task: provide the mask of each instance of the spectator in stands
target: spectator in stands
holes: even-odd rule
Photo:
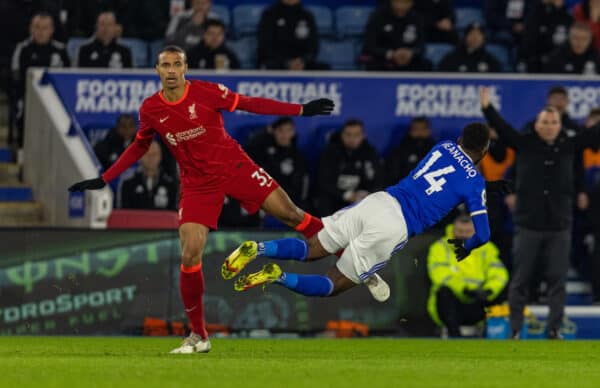
[[[573,8],[573,16],[576,21],[588,24],[592,32],[593,38],[593,44],[597,51],[600,51],[600,0],[583,0]]]
[[[210,11],[212,0],[192,0],[190,9],[173,17],[168,26],[166,33],[166,42],[180,47],[187,51],[194,47],[198,46],[203,38],[205,30],[204,24],[210,20],[218,20],[219,16],[215,13]]]
[[[394,148],[389,154],[385,161],[386,185],[391,185],[395,184],[401,179],[407,176],[409,172],[415,168],[419,162],[429,151],[435,144],[432,134],[429,120],[425,117],[415,117],[410,123],[408,132],[399,145]]]
[[[548,73],[587,74],[596,74],[600,73],[600,60],[596,51],[592,43],[592,34],[588,25],[580,22],[575,22],[569,31],[569,38],[567,43],[557,48],[549,55],[547,63],[543,64],[543,72]]]
[[[133,177],[123,182],[120,191],[120,208],[129,209],[170,210],[177,210],[177,195],[178,189],[176,180],[160,170],[162,156],[161,145],[155,140],[146,153],[140,160],[140,169]]]
[[[451,239],[469,239],[475,232],[472,220],[469,215],[460,215],[455,219],[453,224],[446,227],[446,235],[432,244],[429,250],[427,262],[428,273],[432,283],[428,303],[428,311],[432,319],[437,325],[447,327],[449,337],[460,337],[460,325],[471,325],[484,320],[486,316],[485,307],[501,303],[505,298],[504,290],[508,282],[508,272],[500,260],[498,250],[492,242],[487,243],[471,252],[466,259],[458,262],[452,246],[446,240]]]
[[[84,37],[88,37],[94,34],[98,15],[103,12],[111,11],[115,13],[118,22],[115,28],[117,36],[121,37],[123,28],[123,19],[126,15],[127,9],[127,0],[87,0],[85,1],[68,1],[63,7],[63,12],[66,12],[67,19],[71,36]]]
[[[511,208],[508,207],[506,201],[510,202],[514,194],[509,194],[505,196],[495,193],[487,197],[487,205],[489,222],[491,235],[490,240],[498,247],[502,261],[507,268],[512,268],[511,251],[512,244],[511,211],[514,207],[511,202]],[[507,179],[515,160],[515,153],[513,149],[507,146],[500,140],[496,131],[490,127],[490,145],[487,153],[482,160],[479,166],[482,174],[486,181],[493,181]]]
[[[458,47],[444,56],[439,65],[439,71],[458,72],[478,72],[482,73],[493,72],[501,72],[501,65],[497,59],[485,49],[485,34],[482,26],[477,23],[473,23],[466,28],[463,41]]]
[[[80,47],[77,54],[77,66],[82,67],[90,67],[129,68],[133,67],[131,50],[118,42],[117,38],[116,15],[111,11],[107,11],[99,14],[97,19],[95,35],[90,42]]]
[[[303,7],[300,0],[278,0],[275,4],[265,10],[261,17],[258,28],[258,59],[260,68],[273,69],[304,70],[310,70],[327,69],[326,65],[316,61],[319,48],[318,31],[313,15]]]
[[[271,126],[271,133],[267,144],[262,144],[259,148],[253,147],[247,149],[248,154],[274,178],[289,195],[292,200],[301,207],[305,208],[307,204],[308,182],[308,176],[305,158],[300,150],[296,147],[296,131],[294,121],[289,117],[281,117],[274,122]]]
[[[12,91],[13,111],[12,117],[14,117],[17,130],[16,138],[14,140],[12,130],[9,134],[9,142],[17,141],[20,147],[23,143],[24,95],[25,94],[26,72],[29,67],[66,67],[70,66],[70,61],[64,45],[52,39],[54,28],[53,20],[50,14],[44,13],[37,13],[32,18],[30,24],[30,37],[17,45],[13,54],[11,70],[14,87]]]
[[[413,7],[413,0],[389,0],[389,2],[379,7],[372,13],[366,26],[363,51],[360,60],[365,65],[367,70],[418,71],[424,71],[431,70],[431,63],[422,56],[425,39],[425,27],[423,18]]]
[[[513,273],[509,294],[513,338],[519,338],[523,323],[523,309],[528,301],[529,286],[535,273],[544,273],[548,287],[548,297],[550,308],[548,320],[548,338],[561,338],[559,331],[563,316],[566,293],[565,280],[568,268],[575,187],[574,159],[579,156],[578,149],[582,147],[595,147],[600,145],[600,125],[569,138],[561,128],[559,113],[552,107],[545,108],[538,115],[533,131],[517,132],[504,120],[490,103],[489,91],[482,89],[481,96],[481,104],[484,115],[491,127],[495,128],[501,141],[515,149],[518,167],[516,171],[515,185],[516,189],[516,206],[514,214],[514,221],[517,228],[514,240],[514,256]],[[537,263],[538,257],[544,262]]]
[[[419,0],[415,2],[415,8],[424,18],[424,24],[427,42],[443,42],[452,44],[456,44],[459,38],[455,28],[455,16],[453,0]]]
[[[600,147],[588,148],[583,151],[583,163],[585,170],[585,178],[586,187],[590,200],[588,212],[588,219],[594,238],[594,247],[590,264],[589,279],[591,280],[593,303],[600,304]],[[600,123],[600,108],[596,108],[591,110],[586,121],[585,125],[588,129]]]
[[[533,5],[537,0],[486,0],[484,3],[484,10],[486,26],[490,31],[492,38],[505,43],[513,43],[520,44],[525,27],[524,21]]]
[[[569,29],[573,22],[573,18],[565,6],[565,0],[542,0],[537,2],[525,20],[525,30],[520,51],[520,55],[519,63],[517,67],[519,72],[525,72],[536,73],[542,71],[542,64],[547,62],[549,54],[555,49],[567,42],[568,34]]]
[[[3,36],[0,40],[0,92],[4,91],[8,92],[11,89],[10,84],[12,77],[10,64],[12,55],[18,42],[26,39],[29,34],[28,28],[28,24],[30,20],[30,4],[22,2],[6,1],[0,1],[0,36]]]
[[[123,11],[124,17],[123,27],[124,26],[123,36],[133,38],[137,38],[152,44],[156,44],[164,39],[166,30],[169,20],[169,14],[170,6],[169,1],[161,0],[126,0]]]
[[[236,54],[229,48],[225,44],[225,36],[226,30],[223,22],[216,19],[209,19],[204,24],[203,39],[199,44],[191,48],[187,54],[189,68],[208,69],[216,69],[223,70],[240,68],[240,64]]]
[[[360,120],[351,119],[345,122],[342,130],[332,135],[328,144],[321,156],[318,171],[318,179],[317,208],[321,216],[332,214],[339,209],[359,201],[371,193],[383,187],[383,176],[381,160],[375,149],[366,139],[364,125]]]
[[[125,149],[133,140],[137,127],[136,121],[135,117],[129,114],[123,114],[118,117],[116,125],[113,129],[108,132],[104,139],[97,143],[94,148],[95,153],[104,170],[107,169],[123,153]]]

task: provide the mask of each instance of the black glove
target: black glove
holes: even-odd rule
[[[71,192],[79,192],[87,190],[93,190],[100,189],[106,186],[106,182],[100,177],[91,179],[78,182],[70,186],[68,189]]]
[[[488,300],[486,299],[493,293],[489,290],[481,289],[482,288],[474,289],[475,290],[465,288],[463,291],[464,295],[465,295],[471,298],[477,302],[481,302],[484,303]]]
[[[467,257],[469,254],[464,246],[465,239],[449,239],[446,241],[450,244],[454,245],[454,249],[457,260],[458,261],[460,261]]]
[[[495,181],[486,181],[485,184],[486,191],[488,195],[492,193],[496,193],[501,195],[505,195],[512,192],[511,182],[504,180],[497,180]]]
[[[335,106],[333,101],[329,99],[317,99],[302,105],[302,116],[328,115],[330,115],[333,110]]]

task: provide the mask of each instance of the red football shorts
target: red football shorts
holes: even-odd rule
[[[269,194],[279,187],[278,183],[265,171],[248,158],[237,162],[232,168],[232,172],[229,178],[216,187],[208,189],[202,186],[190,188],[183,188],[179,208],[179,225],[190,222],[202,224],[212,229],[217,229],[218,220],[223,206],[226,195],[239,201],[241,206],[250,214],[257,212]]]

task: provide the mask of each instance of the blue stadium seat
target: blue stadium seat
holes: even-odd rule
[[[363,6],[342,6],[335,11],[335,14],[337,30],[338,35],[342,36],[356,36],[363,35],[364,31],[370,15],[374,9],[373,7]]]
[[[157,40],[150,42],[148,45],[149,50],[148,65],[149,67],[153,67],[156,63],[157,57],[159,52],[165,45],[165,41],[163,40]]]
[[[456,15],[456,28],[459,30],[463,30],[470,24],[476,22],[480,23],[481,25],[485,25],[485,19],[482,10],[477,8],[465,7],[457,8],[455,11]]]
[[[68,42],[67,43],[66,49],[68,54],[70,58],[73,63],[76,63],[77,58],[76,58],[79,47],[86,43],[90,39],[88,38],[80,38],[76,37],[74,38],[70,38]]]
[[[354,41],[352,40],[337,41],[327,40],[321,40],[319,50],[318,61],[324,62],[330,64],[333,70],[352,70],[357,68],[356,61]]]
[[[333,34],[333,16],[332,12],[329,7],[314,5],[306,6],[307,10],[313,14],[318,30],[320,36]]]
[[[134,38],[122,38],[119,42],[125,46],[129,47],[132,53],[134,67],[149,67],[148,58],[148,44],[142,40]]]
[[[500,62],[503,72],[513,72],[513,65],[511,57],[510,52],[505,46],[496,44],[486,44],[486,50],[492,55]]]
[[[233,21],[234,33],[236,36],[253,35],[256,33],[261,16],[266,6],[265,4],[246,4],[244,5],[240,5],[233,8]]]
[[[425,57],[432,62],[434,68],[438,68],[437,67],[439,63],[446,54],[453,50],[454,46],[446,43],[430,43],[425,45]]]
[[[236,41],[231,41],[226,44],[237,54],[242,69],[256,69],[257,65],[257,45],[258,43],[256,37],[245,37],[247,38],[242,38]]]
[[[210,12],[212,12],[218,15],[220,19],[226,26],[230,26],[231,18],[230,14],[229,9],[227,6],[221,5],[216,5],[212,4],[210,8]]]

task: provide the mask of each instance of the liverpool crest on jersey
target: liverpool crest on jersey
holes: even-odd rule
[[[198,117],[196,113],[196,109],[195,102],[188,107],[189,114],[189,118],[190,120],[197,119]]]

